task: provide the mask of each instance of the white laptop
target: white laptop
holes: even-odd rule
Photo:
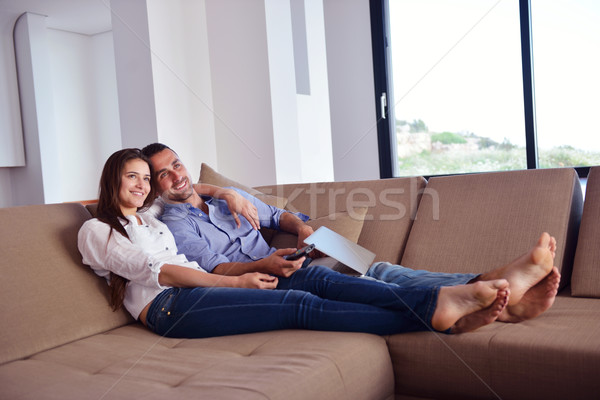
[[[307,244],[314,244],[316,249],[344,264],[363,275],[368,271],[375,257],[374,253],[351,241],[326,227],[321,227],[303,241]],[[319,259],[315,259],[312,264],[319,264]]]

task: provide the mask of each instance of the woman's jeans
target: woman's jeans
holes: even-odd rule
[[[221,287],[171,288],[160,293],[154,300],[147,314],[147,325],[154,333],[170,337],[198,338],[284,329],[304,329],[330,331],[367,332],[381,335],[431,329],[431,319],[436,307],[439,287],[415,287],[407,289],[373,280],[346,276],[324,267],[301,268],[288,278],[279,278],[277,290],[246,289]]]

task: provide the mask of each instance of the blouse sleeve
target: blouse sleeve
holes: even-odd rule
[[[166,289],[158,281],[158,276],[164,262],[155,259],[121,234],[115,231],[107,224],[95,219],[85,222],[78,234],[78,248],[83,257],[83,263],[90,266],[96,274],[108,279],[110,271],[138,284],[151,288]]]

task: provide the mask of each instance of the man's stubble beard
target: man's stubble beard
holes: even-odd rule
[[[190,190],[183,193],[177,194],[179,193],[167,193],[166,196],[169,201],[173,202],[182,203],[186,203],[189,198],[193,195],[193,188],[190,188]]]

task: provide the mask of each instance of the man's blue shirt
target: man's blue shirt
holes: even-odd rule
[[[210,272],[220,264],[230,262],[250,262],[265,258],[276,250],[268,245],[258,230],[254,230],[250,224],[244,217],[240,216],[241,227],[237,228],[236,223],[228,208],[226,201],[219,199],[207,197],[203,198],[209,209],[208,215],[188,203],[180,204],[165,204],[164,213],[160,219],[167,225],[175,238],[179,253],[184,254],[189,261],[195,261],[204,269]],[[257,209],[261,227],[265,227],[280,230],[279,222],[281,215],[286,211],[266,204],[242,190],[231,187],[255,205]],[[308,221],[309,217],[300,213],[293,213],[304,221]]]

